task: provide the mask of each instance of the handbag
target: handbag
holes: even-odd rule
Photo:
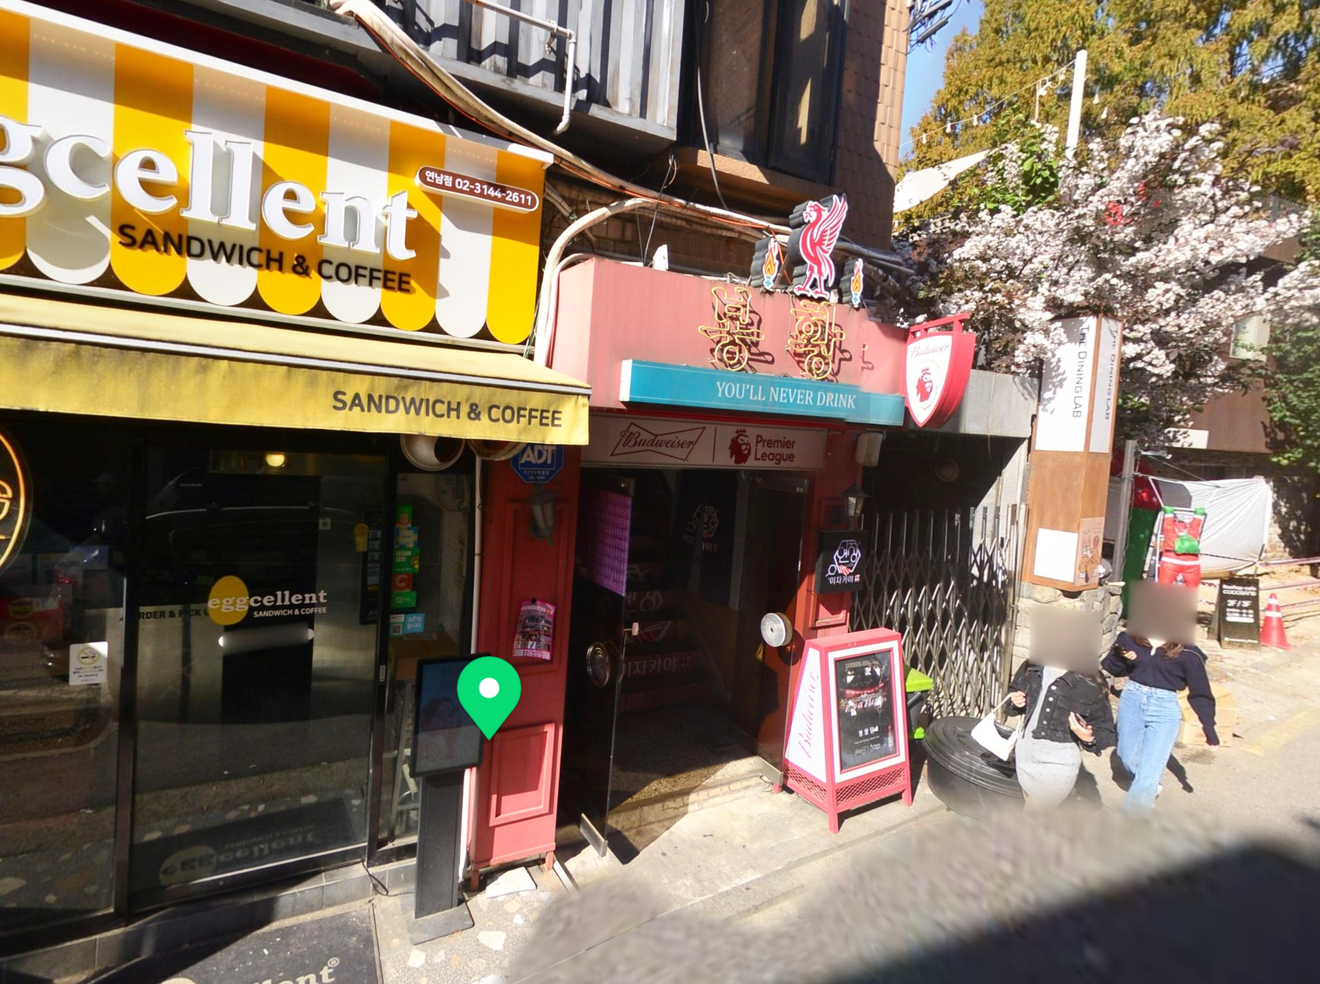
[[[1009,699],[1007,695],[1002,701],[971,730],[970,737],[980,745],[1003,761],[1007,761],[1013,751],[1022,730],[1022,725],[1027,715],[1025,707],[1017,725],[1012,730],[998,723],[996,717],[999,710]]]

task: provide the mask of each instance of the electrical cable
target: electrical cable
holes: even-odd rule
[[[715,159],[708,134],[704,106],[702,59],[703,51],[701,43],[702,30],[709,19],[709,2],[703,5],[704,14],[702,26],[697,30],[696,61],[695,67],[697,104],[704,145],[707,155],[715,192],[723,208],[728,210],[719,182]]]
[[[787,236],[790,231],[786,225],[767,218],[703,204],[646,188],[612,174],[532,131],[490,107],[436,61],[370,0],[326,0],[330,9],[341,16],[354,19],[383,50],[458,113],[481,127],[548,153],[563,170],[591,183],[631,198],[639,198],[699,215],[722,224],[738,227],[747,234],[763,235],[769,233]]]
[[[1034,87],[1038,89],[1041,85],[1050,81],[1059,75],[1072,70],[1073,66],[1069,63],[1015,91],[1009,93],[973,115],[957,121],[946,121],[942,126],[916,134],[900,144],[900,151],[906,147],[913,146],[919,139],[924,141],[925,137],[942,129],[948,133],[955,127],[981,120],[983,117],[1001,107],[1014,97]]]
[[[665,177],[659,190],[662,194],[673,179],[677,177],[677,162],[674,154],[671,150]],[[641,257],[644,265],[646,261],[658,216],[659,208],[658,203],[653,212],[653,218],[642,251]],[[640,234],[640,219],[638,219],[638,225]]]

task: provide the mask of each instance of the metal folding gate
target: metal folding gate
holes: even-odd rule
[[[1025,509],[1015,505],[1001,508],[883,513],[867,512],[866,523],[872,546],[864,562],[862,586],[853,601],[851,628],[889,627],[902,633],[905,662],[935,680],[929,707],[937,715],[985,715],[1001,697],[1008,669],[1016,600],[1016,582]]]

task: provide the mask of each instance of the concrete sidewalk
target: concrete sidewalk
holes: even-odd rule
[[[500,880],[523,879],[504,894],[490,881],[469,903],[474,928],[421,946],[410,944],[405,915],[413,903],[404,881],[378,885],[375,898],[346,906],[338,914],[358,914],[372,929],[383,984],[647,982],[832,981],[888,979],[934,981],[1145,980],[1132,954],[1142,951],[1168,984],[1201,967],[1199,981],[1230,979],[1201,960],[1207,952],[1236,967],[1227,943],[1253,953],[1250,934],[1273,947],[1257,968],[1241,966],[1233,982],[1314,980],[1291,975],[1294,945],[1312,934],[1299,920],[1320,920],[1320,868],[1314,860],[1320,832],[1320,641],[1285,652],[1218,651],[1210,647],[1212,677],[1232,689],[1240,715],[1231,748],[1176,750],[1186,784],[1168,776],[1153,825],[1133,827],[1106,810],[978,825],[948,812],[921,782],[911,808],[894,799],[845,816],[839,835],[830,835],[825,814],[791,793],[772,794],[768,786],[740,786],[736,795],[693,800],[641,832],[635,850],[599,858],[584,845],[560,845],[571,886],[538,866],[514,870]],[[1104,758],[1085,757],[1105,807],[1122,800]],[[320,914],[269,926],[231,944],[240,949],[257,936],[328,917]],[[1133,922],[1129,910],[1145,913],[1149,925]],[[1047,954],[1039,969],[1026,958]]]
[[[911,809],[894,800],[846,817],[838,836],[830,835],[824,813],[790,793],[774,794],[766,789],[687,814],[658,836],[626,866],[611,854],[602,859],[583,844],[563,861],[583,900],[601,892],[612,902],[573,938],[573,946],[594,944],[668,912],[708,921],[746,916],[805,892],[819,875],[816,868],[838,866],[849,850],[898,838],[921,822],[952,817],[930,792],[921,786]],[[538,866],[526,869],[536,886],[509,896],[489,899],[484,891],[469,903],[475,928],[416,948],[409,943],[403,909],[412,896],[379,897],[372,901],[384,980],[388,984],[468,984],[472,981],[506,980],[526,951],[543,920],[550,919],[552,938],[561,935],[555,911],[562,908],[571,915],[570,893],[556,875]]]
[[[1037,923],[1067,909],[1106,939],[1093,922],[1119,918],[1102,905],[1105,892],[1131,899],[1170,893],[1179,899],[1219,869],[1229,869],[1255,893],[1285,882],[1296,912],[1313,912],[1313,856],[1320,814],[1320,644],[1307,641],[1289,652],[1221,650],[1209,645],[1212,677],[1231,688],[1240,714],[1232,747],[1176,749],[1186,783],[1168,777],[1153,826],[1133,828],[1107,811],[1091,816],[1066,815],[1057,823],[1027,817],[991,830],[948,813],[922,784],[911,809],[891,801],[847,816],[837,837],[829,835],[824,814],[795,796],[764,791],[687,814],[625,864],[582,848],[564,860],[581,894],[564,892],[553,875],[537,872],[537,889],[513,901],[472,904],[476,929],[384,962],[388,984],[512,980],[580,982],[594,981],[807,980],[809,971],[839,982],[873,962],[888,966],[900,951],[954,953],[961,943],[1014,924]],[[828,927],[853,925],[846,908],[876,894],[904,899],[880,950],[852,952],[842,966],[817,956],[798,966],[783,941],[794,933],[829,937]],[[1105,807],[1116,808],[1124,793],[1112,781],[1107,757],[1085,757]],[[1015,874],[1029,858],[1034,891],[1024,893]],[[679,958],[704,952],[704,967],[725,966],[715,977]],[[1120,959],[1100,946],[1097,968]],[[883,919],[876,913],[867,932],[878,932]],[[524,917],[514,928],[506,927],[510,913]],[[846,941],[838,939],[827,950],[847,951]],[[909,919],[920,897],[922,920]],[[396,946],[381,935],[384,956]],[[743,977],[754,964],[763,977]],[[1270,898],[1255,903],[1273,911]],[[769,964],[756,955],[777,954]]]

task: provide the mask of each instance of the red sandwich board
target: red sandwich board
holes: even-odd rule
[[[786,768],[785,784],[828,814],[831,832],[838,833],[840,813],[901,793],[905,806],[912,803],[911,772],[904,670],[899,633],[886,629],[874,629],[806,641],[803,659],[798,667],[785,756]]]

